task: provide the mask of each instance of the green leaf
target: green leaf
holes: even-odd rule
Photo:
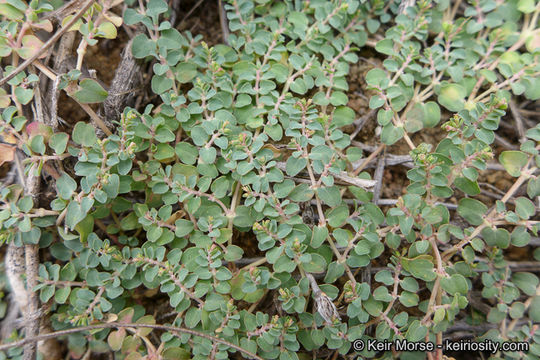
[[[48,143],[50,147],[54,150],[57,155],[63,154],[66,148],[69,138],[69,136],[65,133],[54,133],[50,138]]]
[[[535,197],[540,195],[540,177],[531,177],[528,183],[527,188],[527,194],[531,199]]]
[[[516,214],[522,219],[526,220],[533,216],[536,212],[535,205],[528,199],[524,197],[518,197],[515,201],[516,205],[515,210]]]
[[[446,310],[443,308],[439,308],[436,310],[435,311],[433,319],[433,322],[436,324],[440,323],[444,318],[446,314]]]
[[[514,177],[519,177],[521,174],[521,169],[527,164],[528,158],[526,154],[520,151],[503,151],[499,157],[499,161],[504,167],[509,174]]]
[[[236,210],[236,215],[234,219],[234,225],[238,226],[239,227],[251,227],[255,221],[251,214],[250,208],[242,205],[243,206],[239,206]]]
[[[529,307],[529,313],[530,319],[534,322],[540,322],[540,295],[535,295],[532,299],[531,303]]]
[[[336,228],[342,226],[345,222],[349,216],[349,210],[347,204],[342,204],[344,205],[338,206],[330,210],[326,216],[328,221],[329,225]]]
[[[281,183],[276,183],[273,185],[274,195],[278,198],[284,198],[291,193],[291,192],[295,187],[295,182],[290,179],[286,179]]]
[[[393,299],[388,290],[385,286],[379,286],[381,287],[377,287],[373,292],[373,298],[376,300],[380,301],[389,302]]]
[[[411,277],[405,277],[400,283],[400,285],[404,290],[417,293],[419,289],[419,285],[417,280]],[[393,283],[393,278],[391,278],[392,280],[388,285],[392,285]]]
[[[331,207],[335,207],[341,204],[342,198],[341,199],[341,194],[337,186],[332,186],[330,187],[325,187],[319,188],[317,189],[317,193],[319,197],[322,201],[325,204]]]
[[[387,78],[387,73],[383,70],[379,68],[374,68],[369,71],[366,75],[365,80],[368,85],[373,86],[379,86],[382,80]]]
[[[194,229],[194,225],[193,222],[183,219],[177,219],[175,223],[175,235],[180,238],[184,237],[190,233]]]
[[[178,142],[175,147],[175,152],[179,160],[185,164],[191,165],[195,164],[198,158],[198,151],[196,147],[186,142]]]
[[[175,76],[177,81],[181,83],[188,83],[194,79],[196,77],[197,73],[197,66],[195,63],[187,62],[181,62],[176,66],[175,71]]]
[[[534,0],[519,0],[517,6],[517,8],[520,12],[528,14],[534,11],[536,7],[535,2]]]
[[[326,261],[324,257],[316,253],[311,253],[310,255],[311,259],[307,262],[303,262],[303,266],[305,271],[312,273],[323,273],[326,269],[327,264]]]
[[[44,141],[44,137],[41,135],[36,135],[31,138],[30,143],[30,148],[31,148],[33,152],[44,155],[46,149],[45,146]]]
[[[15,95],[18,101],[23,105],[25,105],[29,103],[32,99],[34,94],[34,90],[30,88],[26,89],[21,87],[16,87],[15,90]]]
[[[51,255],[55,258],[62,261],[68,261],[71,259],[72,251],[66,247],[66,246],[61,243],[54,243],[50,248]]]
[[[87,211],[85,211],[82,205],[75,201],[71,201],[67,208],[65,220],[66,224],[69,228],[73,230],[78,223],[83,220],[86,216]]]
[[[302,95],[306,93],[308,89],[304,79],[300,78],[298,78],[291,83],[290,87],[291,91],[292,91],[298,94]]]
[[[409,267],[408,271],[415,277],[426,281],[430,281],[435,280],[436,276],[437,276],[434,271],[434,266],[432,262],[424,258],[419,257],[414,259],[410,259],[408,262],[408,267]]]
[[[462,191],[466,194],[472,196],[478,195],[481,191],[477,182],[475,180],[474,182],[464,177],[459,177],[455,179],[454,183],[457,188]]]
[[[120,221],[120,225],[122,230],[133,230],[139,228],[140,226],[137,219],[137,216],[133,212],[126,216]]]
[[[170,142],[175,140],[175,136],[171,130],[164,126],[159,126],[161,127],[158,127],[155,133],[155,138],[157,142],[165,143],[166,142]]]
[[[115,39],[117,36],[117,30],[115,26],[110,22],[107,21],[102,23],[98,26],[98,31],[100,32],[102,37],[108,39]]]
[[[472,225],[480,225],[483,221],[483,216],[487,211],[488,207],[481,202],[477,200],[469,198],[464,198],[459,201],[458,208],[457,210],[459,215],[463,217],[466,220]]]
[[[160,160],[168,160],[174,157],[175,153],[175,150],[169,144],[163,143],[161,143],[157,145],[155,154],[154,155],[155,159]]]
[[[63,304],[65,303],[67,299],[71,292],[71,288],[67,286],[61,288],[56,291],[54,296],[55,300],[56,303]]]
[[[201,309],[199,309],[195,307],[190,307],[187,311],[184,317],[184,321],[186,326],[189,328],[194,328],[201,320]]]
[[[274,270],[279,273],[280,272],[285,272],[289,273],[293,272],[296,267],[296,265],[288,256],[284,254],[279,257],[273,266],[274,266]]]
[[[379,225],[381,224],[385,221],[385,217],[383,212],[382,211],[379,207],[372,203],[366,203],[365,205],[364,203],[364,208],[375,224]]]
[[[45,303],[49,301],[54,294],[55,292],[55,286],[53,285],[48,285],[41,289],[40,294],[40,300]]]
[[[355,115],[354,110],[346,106],[339,106],[334,110],[332,118],[332,124],[337,125],[335,126],[340,127],[352,124],[354,121]]]
[[[343,92],[339,91],[334,91],[336,92],[333,92],[330,98],[330,103],[334,106],[339,106],[346,105],[348,101],[348,99],[347,95]]]
[[[391,145],[395,143],[403,137],[404,133],[404,129],[401,127],[397,127],[395,126],[391,123],[390,123],[383,127],[381,134],[381,140],[384,144],[389,145]]]
[[[87,239],[90,233],[92,233],[94,226],[94,219],[92,215],[88,215],[80,222],[76,225],[75,229],[80,235],[80,240],[84,242],[88,240]],[[67,242],[66,241],[66,245],[70,246],[71,243]],[[76,247],[71,250],[77,251]]]
[[[444,277],[441,280],[441,287],[447,292],[452,295],[460,294],[465,295],[469,292],[469,288],[466,280],[464,276],[459,274],[454,274],[448,278]]]
[[[431,101],[424,104],[418,103],[414,105],[414,106],[407,114],[405,122],[405,129],[409,132],[415,132],[420,130],[425,127],[426,128],[430,128],[434,127],[439,123],[441,118],[441,114],[440,109],[437,103]]]
[[[298,184],[294,189],[289,195],[289,199],[296,202],[305,202],[310,200],[313,198],[314,192],[315,191],[311,190],[308,184]]]
[[[71,196],[76,189],[77,188],[77,184],[70,176],[65,173],[57,180],[56,184],[57,190],[60,197],[61,198],[67,200],[71,198]]]
[[[381,270],[376,273],[375,278],[376,281],[384,284],[388,286],[393,284],[394,283],[394,279],[391,272],[388,270]]]
[[[427,327],[426,327],[422,325],[421,324],[419,320],[414,320],[409,326],[405,335],[406,339],[410,341],[411,342],[415,342],[422,341],[425,337],[426,336],[428,331]]]
[[[144,34],[139,34],[133,39],[132,44],[132,52],[134,57],[138,59],[144,58],[151,55],[155,54],[156,50],[156,42],[152,41]]]
[[[325,226],[314,226],[312,230],[311,246],[314,248],[319,248],[325,241],[328,235],[328,228]]]
[[[234,245],[229,245],[226,249],[226,251],[224,255],[224,259],[227,261],[236,261],[242,258],[243,253],[244,255],[244,251],[241,247]]]
[[[170,347],[163,351],[162,355],[164,360],[187,360],[191,359],[191,354],[188,350],[178,347]]]
[[[540,282],[537,276],[531,273],[525,272],[518,272],[512,274],[512,282],[521,290],[528,296],[532,296],[536,294],[536,289]]]
[[[165,76],[154,75],[152,78],[151,83],[151,87],[153,92],[157,94],[162,94],[173,87],[173,80]]]
[[[399,301],[406,307],[410,307],[418,305],[419,301],[419,296],[415,293],[410,292],[406,291],[404,291],[400,294],[399,299]]]
[[[525,86],[525,90],[524,94],[527,99],[535,101],[540,99],[540,79],[537,77],[533,78],[526,78],[519,84],[523,84]],[[536,34],[527,42],[527,46],[531,48],[533,47],[536,48],[540,47],[539,44],[540,40],[540,36],[537,31]]]
[[[416,132],[422,129],[423,127],[424,108],[422,104],[415,104],[413,108],[406,114],[404,125],[406,131],[410,133]]]
[[[377,42],[377,43],[375,47],[376,50],[380,53],[387,55],[392,55],[395,53],[394,48],[394,42],[390,39],[384,39]]]
[[[369,106],[370,109],[376,109],[384,105],[385,101],[383,97],[379,95],[374,95],[370,97]]]
[[[500,248],[504,249],[508,247],[510,243],[510,235],[506,229],[492,229],[487,227],[482,230],[481,234],[484,240],[488,246],[496,246]]]
[[[294,25],[295,28],[302,29],[306,29],[309,22],[308,18],[306,16],[303,12],[295,11],[293,11],[288,14],[288,22],[289,22]]]
[[[531,235],[528,233],[527,229],[523,226],[519,226],[514,228],[511,235],[511,241],[512,245],[518,247],[522,247],[528,245],[531,239]]]
[[[5,17],[10,20],[23,20],[24,18],[24,12],[20,11],[15,7],[7,3],[1,3],[0,6],[0,15]]]
[[[283,135],[283,128],[278,124],[274,124],[276,125],[266,125],[264,128],[265,133],[269,136],[272,140],[277,141],[281,140]]]
[[[377,301],[370,297],[369,299],[364,302],[362,304],[364,308],[370,315],[374,317],[378,317],[381,313],[383,308],[383,304],[381,301]]]
[[[78,144],[84,146],[91,146],[97,142],[97,138],[96,136],[94,127],[92,125],[82,122],[78,122],[75,126],[73,130],[73,141]]]
[[[307,164],[307,160],[303,157],[297,158],[291,156],[287,159],[286,166],[286,171],[287,175],[291,176],[295,176],[305,168]]]
[[[108,97],[108,93],[96,80],[86,78],[80,81],[80,90],[76,91],[72,96],[78,101],[85,104],[92,103],[99,103],[104,101]]]
[[[168,10],[168,6],[166,2],[163,0],[150,0],[147,5],[146,14],[157,19],[157,16],[163,13],[164,13]]]
[[[34,205],[34,203],[31,196],[24,196],[17,202],[17,206],[21,212],[25,212],[26,213],[30,211]]]
[[[210,164],[214,163],[217,153],[216,149],[214,147],[210,147],[208,148],[204,147],[199,150],[199,154],[201,159],[203,163]]]
[[[465,104],[464,98],[467,96],[467,90],[462,86],[458,84],[448,83],[441,86],[438,98],[440,104],[450,111],[457,112],[463,109]]]
[[[328,265],[328,269],[325,276],[324,281],[326,283],[332,283],[334,282],[340,277],[344,274],[345,270],[344,266],[341,264],[337,262],[332,262]]]

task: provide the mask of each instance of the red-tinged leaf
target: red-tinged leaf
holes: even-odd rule
[[[145,315],[137,320],[136,323],[139,324],[147,324],[152,325],[156,324],[156,322],[152,315]],[[142,328],[142,327],[137,329],[137,334],[141,335],[142,336],[146,336],[153,330],[150,328]]]
[[[126,330],[123,328],[120,329],[115,331],[112,331],[109,335],[107,340],[109,345],[113,351],[117,351],[121,349],[122,347],[123,342],[126,335]]]
[[[118,322],[123,323],[132,323],[132,319],[134,314],[134,309],[132,308],[127,308],[123,310],[118,314]]]
[[[0,143],[0,166],[4,164],[6,162],[10,162],[14,160],[15,152],[16,151],[16,147],[5,144]]]
[[[34,28],[43,30],[47,32],[52,32],[53,30],[53,26],[50,20],[44,20],[37,23],[33,23],[32,26]]]
[[[11,97],[5,90],[0,88],[0,108],[6,108],[10,105],[11,101]],[[1,57],[1,53],[0,55]]]
[[[24,59],[27,59],[35,55],[40,49],[43,44],[41,40],[34,35],[25,35],[22,40],[22,47],[16,50],[20,57]],[[44,51],[38,58],[43,58],[47,55]]]

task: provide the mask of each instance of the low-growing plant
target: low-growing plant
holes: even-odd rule
[[[167,20],[170,9],[164,0],[130,3],[123,15],[124,24],[143,28],[130,45],[133,57],[152,64],[151,91],[160,98],[141,110],[127,107],[111,132],[100,135],[93,124],[78,121],[69,134],[26,120],[20,107],[32,101],[32,95],[16,95],[39,78],[21,72],[11,80],[14,96],[3,94],[2,128],[26,154],[25,176],[37,176],[49,161],[75,159],[73,170],[58,174],[55,200],[41,208],[18,184],[2,188],[0,218],[2,242],[18,245],[38,244],[49,257],[39,265],[37,292],[42,303],[50,305],[50,318],[56,330],[107,323],[109,328],[68,335],[67,345],[73,357],[108,352],[125,359],[259,357],[265,359],[320,358],[329,354],[373,358],[382,355],[370,349],[352,349],[353,341],[408,339],[443,345],[444,334],[459,322],[488,325],[478,338],[528,343],[528,350],[493,354],[494,358],[538,358],[540,354],[540,282],[533,272],[513,271],[506,256],[511,247],[527,247],[538,229],[535,200],[540,194],[538,175],[540,126],[524,131],[519,150],[503,151],[497,158],[513,183],[492,206],[478,199],[480,180],[496,155],[495,133],[514,100],[540,98],[537,23],[540,5],[532,1],[420,1],[401,12],[394,1],[308,1],[230,0],[225,6],[230,32],[227,43],[211,46],[189,32],[181,33]],[[366,48],[381,55],[383,67],[375,67],[364,77],[370,92],[369,104],[380,130],[380,143],[368,158],[353,136],[361,116],[349,106],[349,71]],[[374,156],[401,140],[410,148],[409,184],[395,203],[386,206],[379,202],[384,179],[373,179],[366,169]],[[108,94],[94,79],[79,80],[80,71],[62,75],[59,86],[80,103],[102,102]],[[79,25],[83,38],[79,49],[92,45],[95,36],[116,36],[115,24],[103,11],[98,20]],[[3,6],[4,29],[15,28],[24,13],[9,0]],[[435,127],[445,134],[441,141],[421,144],[414,134]],[[401,353],[402,358],[443,359],[450,349],[438,348],[432,353]],[[141,327],[161,323],[194,331],[189,334],[165,328]],[[46,5],[32,2],[31,9],[52,10]],[[6,356],[17,357],[21,350],[13,348]],[[26,19],[22,26],[40,24]],[[489,307],[483,314],[477,303]],[[515,194],[526,184],[526,193]]]

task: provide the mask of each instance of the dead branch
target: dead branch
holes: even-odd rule
[[[222,34],[223,42],[228,45],[228,40],[227,40],[230,34],[230,33],[227,20],[226,12],[223,6],[222,0],[218,0],[219,13],[221,29],[222,29]]]
[[[373,197],[373,203],[378,204],[379,199],[380,199],[382,187],[382,179],[386,162],[385,159],[385,155],[383,152],[382,156],[379,157],[374,175],[374,180],[376,181],[373,192],[374,196]]]
[[[352,185],[364,188],[370,188],[374,186],[376,182],[375,180],[368,180],[350,176],[345,172],[342,172],[338,173],[334,173],[332,174],[335,178],[351,185]],[[276,166],[279,170],[285,171],[287,165],[283,162],[278,162]]]
[[[185,328],[165,325],[139,324],[135,323],[105,323],[57,331],[26,338],[18,341],[2,345],[0,345],[0,352],[14,347],[18,347],[32,343],[33,345],[39,341],[51,339],[75,333],[100,329],[123,328],[145,328],[168,331],[179,337],[179,333],[188,334],[206,339],[223,344],[231,348],[241,352],[253,359],[262,360],[262,358],[239,346],[217,337],[208,334]]]
[[[105,117],[105,124],[110,128],[113,126],[109,122],[118,120],[128,101],[133,98],[133,89],[138,86],[139,79],[140,65],[132,55],[131,49],[132,39],[126,45],[122,53],[121,62],[116,70],[114,78],[109,89],[108,96],[103,104],[103,110]]]
[[[71,55],[72,50],[75,39],[75,32],[69,32],[63,36],[59,43],[56,56],[54,60],[53,66],[53,70],[57,72],[63,72],[62,68],[65,66],[65,62],[67,58]],[[49,111],[50,115],[49,125],[52,126],[55,131],[58,127],[57,107],[58,105],[59,91],[58,87],[59,83],[59,76],[57,79],[53,81],[48,91],[49,96],[46,98],[51,99],[50,107]]]

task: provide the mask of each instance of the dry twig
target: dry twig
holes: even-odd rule
[[[190,329],[166,325],[139,324],[135,323],[117,323],[114,322],[110,323],[97,324],[88,326],[62,330],[27,338],[14,342],[2,345],[0,345],[0,351],[4,351],[10,348],[22,346],[32,343],[34,344],[39,341],[56,338],[63,336],[80,332],[100,329],[121,328],[145,328],[168,331],[179,337],[179,333],[188,334],[200,337],[219,343],[226,345],[231,348],[241,352],[253,359],[262,360],[262,358],[239,346],[217,337]]]
[[[526,141],[526,137],[523,122],[523,120],[519,111],[519,110],[514,101],[510,101],[509,104],[510,109],[512,114],[515,121],[516,128],[519,136],[519,141],[522,143]]]

